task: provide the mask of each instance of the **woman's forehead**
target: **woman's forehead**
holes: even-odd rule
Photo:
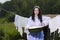
[[[33,9],[36,10],[40,10],[37,8]]]

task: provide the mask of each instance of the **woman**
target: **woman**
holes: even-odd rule
[[[27,40],[44,40],[44,35],[43,30],[39,32],[36,33],[32,32],[25,32],[28,31],[28,27],[39,26],[47,26],[50,18],[48,17],[42,16],[41,10],[39,6],[35,6],[33,9],[33,11],[32,15],[28,20],[28,22],[25,28],[26,31],[24,32],[28,33]]]

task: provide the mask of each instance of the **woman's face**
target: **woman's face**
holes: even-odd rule
[[[37,8],[34,9],[34,14],[37,15],[39,14],[39,9]]]

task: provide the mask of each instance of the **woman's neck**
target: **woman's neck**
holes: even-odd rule
[[[36,15],[34,16],[38,18],[38,16]]]

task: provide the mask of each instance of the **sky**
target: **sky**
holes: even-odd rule
[[[3,3],[7,1],[11,1],[9,0],[0,0],[0,3]]]

